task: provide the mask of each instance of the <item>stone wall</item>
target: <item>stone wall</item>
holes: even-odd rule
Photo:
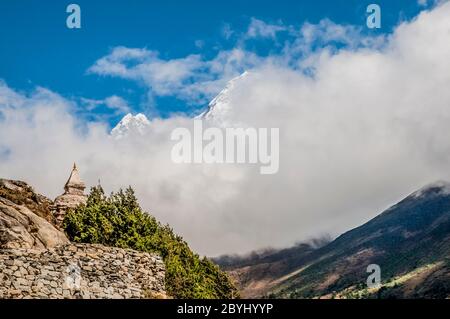
[[[164,285],[165,271],[163,260],[158,256],[126,249],[115,248],[98,245],[76,244],[69,244],[46,250],[0,249],[0,298],[117,298],[166,298]]]

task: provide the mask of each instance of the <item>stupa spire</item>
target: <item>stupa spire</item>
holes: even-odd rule
[[[82,181],[79,175],[78,170],[75,163],[74,162],[73,168],[68,180],[67,181],[64,188],[66,193],[69,194],[76,194],[83,195],[84,193],[85,185]]]
[[[61,227],[64,217],[68,209],[72,209],[76,208],[80,204],[86,203],[87,196],[84,194],[85,186],[84,182],[80,178],[76,163],[74,163],[71,173],[64,187],[65,192],[61,195],[56,198],[52,209],[55,219],[57,226]]]

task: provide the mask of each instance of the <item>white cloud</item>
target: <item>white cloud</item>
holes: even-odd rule
[[[449,1],[447,0],[417,0],[417,4],[422,7],[437,6],[442,4],[443,3]]]
[[[252,18],[249,26],[247,32],[246,36],[249,38],[256,38],[260,37],[265,38],[270,38],[275,39],[276,37],[278,32],[286,31],[286,27],[280,24],[279,25],[275,24],[269,24],[261,20],[254,18]]]
[[[305,55],[295,64],[294,43],[280,55],[262,58],[239,49],[223,52],[211,61],[189,57],[216,76],[196,74],[198,67],[184,66],[174,72],[169,65],[173,62],[160,59],[153,51],[121,48],[95,63],[97,73],[138,79],[170,89],[183,96],[221,86],[218,74],[231,74],[242,64],[254,65],[252,73],[234,86],[229,98],[229,112],[223,115],[228,122],[246,123],[253,127],[280,127],[280,172],[274,175],[260,175],[257,166],[211,165],[175,165],[170,160],[171,143],[169,139],[172,128],[192,125],[192,121],[184,116],[153,120],[146,136],[115,141],[108,136],[105,126],[100,123],[82,125],[72,114],[73,102],[40,87],[30,95],[14,91],[3,82],[0,86],[0,176],[27,180],[45,193],[54,197],[60,193],[73,160],[77,161],[83,178],[92,186],[100,179],[108,191],[132,184],[136,189],[143,206],[163,222],[167,222],[201,253],[213,255],[228,252],[242,252],[266,246],[280,246],[323,233],[338,234],[364,222],[407,194],[434,180],[450,179],[450,90],[450,58],[450,4],[444,4],[430,11],[424,12],[414,21],[400,25],[391,37],[376,39],[377,45],[357,46],[350,45],[340,50],[329,49],[309,51],[314,57],[308,63],[314,71],[312,76],[298,70],[293,64],[301,65]],[[337,27],[321,36],[349,40]],[[189,84],[185,92],[179,83]],[[177,60],[182,66],[187,58]]]
[[[292,67],[304,68],[309,66],[311,59],[316,58],[311,52],[321,47],[321,54],[327,49],[334,49],[337,43],[346,47],[354,49],[361,46],[374,48],[383,44],[383,37],[365,37],[361,35],[361,28],[348,25],[338,25],[327,19],[322,20],[317,24],[304,23],[300,28],[291,25],[275,24],[269,24],[257,19],[252,18],[246,32],[235,36],[236,46],[232,49],[219,51],[215,57],[208,59],[198,54],[192,54],[181,58],[167,59],[161,58],[159,52],[146,49],[121,47],[114,47],[109,54],[99,59],[88,69],[88,73],[106,76],[118,77],[139,82],[145,85],[148,90],[148,100],[152,102],[155,96],[174,96],[192,105],[199,105],[204,104],[214,97],[228,81],[249,69],[255,68],[265,64],[288,64]],[[247,40],[269,38],[277,41],[277,35],[281,32],[285,32],[288,38],[281,54],[262,57],[246,49]],[[223,28],[224,35],[228,40],[235,34],[228,23]],[[197,47],[205,46],[203,42],[196,41]]]
[[[121,97],[116,95],[112,95],[104,99],[98,99],[80,98],[81,103],[83,104],[85,110],[90,111],[94,110],[100,106],[103,105],[112,110],[114,115],[126,114],[126,113],[130,112],[130,107],[127,101]]]
[[[232,29],[230,24],[226,23],[225,23],[222,28],[222,33],[225,39],[227,39],[227,40],[231,38],[235,32]]]
[[[105,105],[109,108],[113,110],[115,110],[121,114],[124,114],[130,112],[130,108],[127,102],[127,101],[120,97],[115,95],[108,97],[104,100]]]
[[[96,61],[94,65],[89,68],[88,72],[105,76],[114,76],[137,81],[144,83],[148,87],[150,94],[158,96],[175,96],[190,103],[203,103],[214,95],[228,80],[242,72],[247,68],[253,67],[257,61],[257,57],[253,54],[237,48],[227,51],[222,51],[214,58],[210,60],[205,60],[199,55],[189,55],[182,58],[165,60],[160,58],[158,52],[142,49],[115,47],[110,54]]]
[[[205,42],[202,40],[196,40],[194,43],[197,48],[201,49],[205,46]]]

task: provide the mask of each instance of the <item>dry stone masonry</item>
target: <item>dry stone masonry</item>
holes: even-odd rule
[[[0,298],[66,298],[70,299],[79,298],[89,299],[108,298],[165,298],[166,294],[164,285],[165,271],[164,264],[160,256],[130,250],[97,245],[75,244],[68,244],[45,250],[15,249],[0,249]]]

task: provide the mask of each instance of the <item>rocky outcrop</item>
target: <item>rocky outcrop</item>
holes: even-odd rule
[[[165,268],[162,260],[159,256],[131,250],[96,245],[76,244],[70,244],[46,250],[30,250],[18,249],[0,250],[0,298],[60,298],[73,299],[77,298],[90,299],[109,298],[113,299],[132,298],[166,298],[164,281],[165,275]]]
[[[50,199],[40,194],[36,193],[32,187],[26,183],[22,181],[4,179],[0,179],[0,197],[8,200],[14,203],[14,204],[27,207],[30,210],[37,215],[47,220],[48,222],[53,223],[54,221],[53,215],[51,213],[51,207],[53,203]]]
[[[65,235],[46,220],[32,212],[26,205],[18,205],[5,198],[0,197],[0,249],[16,248],[29,249],[45,249],[69,243],[69,241]]]

